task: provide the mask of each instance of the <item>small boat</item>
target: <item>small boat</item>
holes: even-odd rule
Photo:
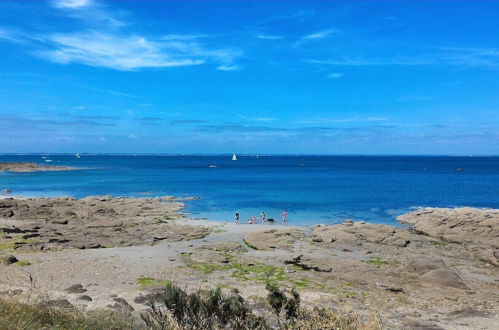
[[[75,156],[77,158],[81,158],[80,154],[78,153],[76,153]]]
[[[237,159],[236,154],[233,154],[232,159],[234,161],[238,160]]]
[[[50,159],[45,159],[45,162],[52,162],[52,160]]]
[[[218,168],[218,166],[216,165],[210,165],[209,168]]]

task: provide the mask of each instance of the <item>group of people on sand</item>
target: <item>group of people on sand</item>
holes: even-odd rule
[[[260,220],[262,224],[270,223],[274,223],[275,220],[272,218],[266,218],[266,214],[263,210],[260,215]],[[257,217],[253,216],[247,220],[248,225],[249,224],[257,224],[258,222]],[[235,214],[234,221],[236,224],[240,224],[240,214],[241,213],[237,212]],[[285,209],[281,214],[283,223],[286,223],[287,217],[287,212]]]

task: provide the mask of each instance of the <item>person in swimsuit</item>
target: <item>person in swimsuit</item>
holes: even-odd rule
[[[262,223],[266,223],[265,222],[266,215],[264,211],[262,211],[260,217]]]
[[[282,213],[282,220],[285,224],[287,216],[287,212],[285,209]]]
[[[239,216],[240,218],[239,212],[236,212],[235,215],[235,223],[238,224],[239,224]]]

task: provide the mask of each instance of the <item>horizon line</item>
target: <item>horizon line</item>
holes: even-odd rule
[[[499,157],[499,154],[408,154],[366,154],[362,153],[342,154],[336,154],[330,153],[326,154],[288,153],[277,154],[267,153],[235,153],[240,157],[252,157],[259,156],[266,157],[270,156],[274,157],[285,156],[300,156],[349,157],[361,156],[366,157],[377,157],[381,156],[390,157],[469,157]],[[234,153],[109,153],[87,152],[76,153],[72,152],[28,152],[26,153],[0,153],[0,156],[38,156],[49,155],[72,156],[76,154],[90,156],[173,156],[180,157],[199,156],[203,157],[210,156],[230,156]]]

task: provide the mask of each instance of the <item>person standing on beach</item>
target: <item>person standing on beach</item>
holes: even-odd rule
[[[287,216],[287,212],[285,209],[282,213],[282,220],[284,224],[286,221]]]
[[[239,224],[239,216],[240,218],[239,212],[236,212],[235,215],[235,223],[238,224]]]
[[[264,211],[262,211],[260,217],[262,223],[266,223],[265,222],[266,215]]]

